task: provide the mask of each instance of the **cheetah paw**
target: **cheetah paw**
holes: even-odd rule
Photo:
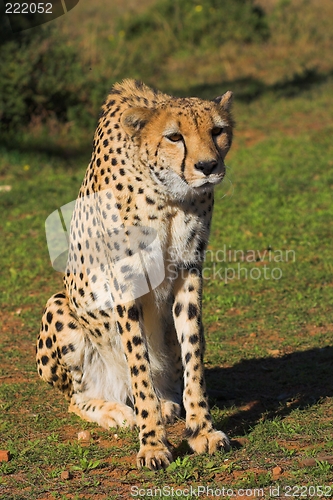
[[[212,454],[218,450],[224,449],[226,451],[230,451],[230,443],[229,439],[226,434],[221,431],[213,430],[209,431],[201,430],[195,437],[191,437],[187,440],[190,446],[196,453],[200,454],[208,452],[210,454]]]
[[[181,409],[180,410],[180,405],[171,401],[165,400],[161,400],[161,409],[163,421],[164,424],[173,424],[175,421],[177,417],[179,417]]]
[[[158,470],[167,468],[173,460],[172,455],[169,449],[164,445],[149,447],[148,446],[141,448],[137,456],[137,465],[139,469],[145,466],[152,470]]]
[[[133,410],[127,405],[115,402],[111,402],[100,400],[89,400],[84,404],[77,403],[73,397],[68,411],[76,414],[85,420],[98,423],[103,428],[108,429],[111,427],[127,427],[134,428],[135,424],[135,418]]]
[[[111,427],[128,427],[133,429],[135,425],[135,418],[133,410],[129,407],[125,405],[116,403],[111,403],[108,405],[106,405],[105,410],[103,407],[103,414],[101,418],[100,424],[102,427],[107,429]]]

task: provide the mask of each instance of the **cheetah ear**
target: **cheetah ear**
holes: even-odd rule
[[[146,108],[140,107],[134,107],[128,109],[124,111],[121,117],[121,124],[125,131],[130,135],[132,135],[140,131],[149,121],[154,113],[154,110]]]
[[[213,101],[214,102],[224,109],[226,111],[230,111],[231,109],[232,104],[233,100],[233,94],[231,91],[227,91],[226,93],[221,96],[215,98]]]

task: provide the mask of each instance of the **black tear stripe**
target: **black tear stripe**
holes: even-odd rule
[[[187,150],[185,142],[183,140],[184,148],[184,157],[182,161],[181,168],[181,175],[182,173],[181,177],[184,178],[185,165],[187,154]]]
[[[157,145],[154,155],[156,158],[158,156],[158,152],[161,144],[161,140]]]

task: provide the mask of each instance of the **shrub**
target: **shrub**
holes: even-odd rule
[[[250,0],[158,0],[141,14],[124,15],[117,23],[117,35],[107,41],[107,48],[99,40],[99,51],[102,55],[102,62],[94,67],[92,72],[82,61],[78,46],[71,45],[57,32],[55,23],[49,23],[11,36],[4,29],[0,30],[1,65],[0,80],[0,132],[16,131],[24,128],[31,123],[71,123],[72,129],[93,129],[99,108],[113,81],[129,76],[150,81],[163,74],[169,57],[187,56],[196,51],[211,52],[229,41],[249,43],[267,38],[269,32],[263,11]]]
[[[61,122],[65,122],[71,119],[81,121],[85,127],[92,119],[95,110],[91,109],[89,94],[90,85],[88,73],[82,64],[75,48],[69,45],[58,36],[52,24],[48,24],[41,27],[19,33],[1,39],[0,106],[0,126],[3,131],[20,128],[28,124],[32,118],[37,117],[47,121],[49,117],[55,118]]]
[[[195,51],[203,52],[217,50],[224,44],[231,41],[243,43],[251,43],[266,39],[269,35],[269,30],[263,10],[256,6],[252,0],[159,0],[141,14],[132,15],[128,14],[119,19],[117,27],[118,36],[114,41],[114,51],[119,50],[119,44],[127,53],[126,62],[133,72],[137,71],[140,76],[148,79],[160,71],[163,64],[169,57],[187,57]]]
[[[150,38],[149,49],[152,41],[156,44],[156,35],[166,41],[170,49],[189,48],[194,46],[211,47],[217,47],[228,41],[247,42],[259,41],[268,37],[269,31],[265,20],[263,11],[250,0],[158,0],[151,8],[146,10],[143,14],[132,17],[127,16],[121,19],[119,28],[124,31],[126,39],[130,40],[144,38]]]

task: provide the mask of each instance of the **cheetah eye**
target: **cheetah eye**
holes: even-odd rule
[[[223,127],[214,127],[211,132],[212,134],[212,136],[219,136],[222,132],[223,134],[224,129]]]
[[[174,133],[172,134],[167,136],[167,140],[168,139],[173,142],[178,142],[182,140],[183,140],[183,136],[179,133]]]

